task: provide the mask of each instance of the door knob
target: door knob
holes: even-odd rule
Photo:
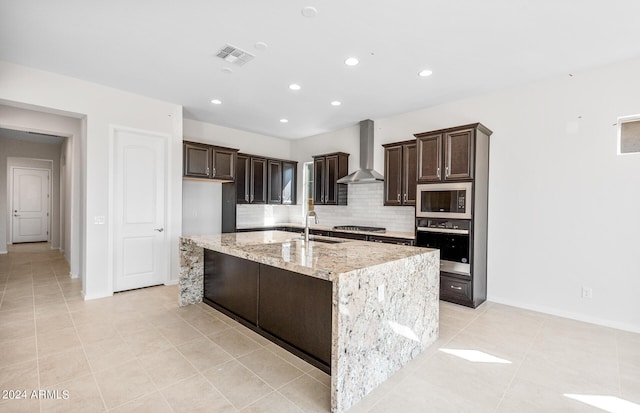
[[[165,230],[162,228],[158,228],[154,229],[154,231],[162,232]]]
[[[18,217],[21,215],[17,214],[14,214],[14,217]]]

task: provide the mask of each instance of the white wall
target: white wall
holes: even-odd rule
[[[94,216],[108,216],[111,200],[108,193],[109,183],[109,145],[112,126],[119,126],[171,135],[172,139],[169,151],[169,195],[167,235],[171,241],[171,281],[177,281],[179,263],[178,248],[182,217],[181,189],[182,139],[182,108],[178,105],[144,97],[100,85],[0,61],[0,101],[6,104],[39,107],[84,119],[80,145],[81,167],[85,173],[80,186],[84,209],[81,214],[85,228],[80,239],[85,260],[82,265],[83,291],[85,298],[95,298],[111,295],[110,282],[112,275],[108,273],[108,254],[113,244],[110,238],[110,221],[105,225],[94,225]]]
[[[639,59],[558,78],[388,118],[376,119],[376,146],[374,168],[380,172],[383,168],[383,150],[380,144],[409,139],[416,133],[477,122],[481,122],[492,130],[490,157],[490,180],[488,298],[493,301],[640,332],[640,300],[636,297],[640,287],[640,265],[637,260],[640,229],[640,155],[616,156],[616,122],[618,116],[640,114],[640,83],[638,79],[640,63]],[[292,153],[306,156],[305,142],[314,142],[313,154],[343,148],[355,158],[359,153],[345,148],[358,141],[353,127],[293,143]],[[593,299],[581,299],[582,286],[593,288]]]

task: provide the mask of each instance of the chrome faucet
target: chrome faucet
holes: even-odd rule
[[[311,216],[315,217],[315,224],[319,224],[317,213],[313,210],[309,210],[305,218],[305,228],[304,237],[305,243],[309,243],[309,217]]]

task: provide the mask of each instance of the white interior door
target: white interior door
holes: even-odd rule
[[[12,191],[12,243],[48,241],[49,205],[49,170],[23,168],[13,168]]]
[[[115,242],[114,259],[115,269],[114,292],[162,284],[168,276],[168,241],[164,231],[165,225],[165,198],[167,181],[166,172],[166,137],[123,130],[116,130],[114,136],[114,194],[115,206],[113,215],[115,222],[114,228]]]

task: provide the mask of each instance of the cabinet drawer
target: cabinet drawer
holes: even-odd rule
[[[464,280],[447,276],[441,273],[440,280],[440,294],[442,299],[449,301],[467,303],[471,301],[471,280]]]

